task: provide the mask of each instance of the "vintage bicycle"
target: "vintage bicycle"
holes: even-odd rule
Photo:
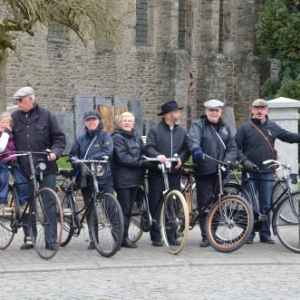
[[[102,160],[97,160],[72,158],[71,161],[82,166],[92,177],[94,189],[91,197],[88,202],[79,209],[77,198],[75,194],[76,190],[74,181],[74,177],[77,171],[75,170],[60,170],[59,174],[63,176],[63,179],[57,179],[58,193],[63,210],[63,222],[60,223],[63,230],[63,236],[61,246],[64,247],[70,242],[72,237],[78,237],[82,230],[85,235],[84,226],[87,219],[89,231],[84,237],[87,242],[93,241],[97,251],[104,257],[111,257],[120,249],[123,237],[124,225],[122,210],[120,204],[113,195],[99,191],[97,177],[101,177],[105,171],[105,166],[108,162],[108,156],[104,156]]]
[[[294,183],[298,179],[291,175],[292,170],[290,166],[275,160],[265,160],[263,164],[272,164],[268,167],[272,168],[276,165],[281,169],[283,173],[280,177],[279,173],[272,181],[277,185],[276,190],[273,187],[273,193],[279,190],[276,196],[273,196],[273,201],[269,209],[267,210],[266,215],[261,215],[259,211],[259,199],[255,192],[251,176],[250,174],[246,172],[246,181],[241,185],[232,183],[228,185],[228,193],[237,193],[245,198],[250,203],[253,208],[255,220],[253,231],[259,231],[268,214],[272,211],[273,212],[271,220],[271,224],[274,235],[277,236],[280,241],[285,247],[294,252],[300,253],[300,221],[299,223],[300,194],[300,190],[293,190],[292,185],[292,179]],[[256,171],[259,172],[258,168]]]
[[[47,260],[55,256],[59,249],[62,236],[61,226],[57,226],[57,222],[61,223],[63,219],[62,210],[58,196],[52,189],[45,187],[39,189],[36,176],[39,176],[39,180],[43,181],[43,171],[47,168],[42,159],[39,159],[37,165],[34,165],[33,155],[48,155],[50,152],[34,152],[18,151],[16,152],[9,152],[4,154],[9,155],[6,160],[10,160],[12,157],[27,156],[31,172],[30,183],[33,187],[32,193],[29,197],[28,201],[21,210],[19,203],[16,188],[18,184],[15,180],[12,184],[9,184],[9,190],[7,200],[7,206],[11,207],[11,211],[0,215],[0,249],[3,250],[9,247],[15,235],[20,227],[27,227],[29,231],[30,237],[26,237],[28,245],[31,242],[35,250],[40,257]],[[13,173],[11,172],[13,180]]]
[[[167,158],[166,163],[161,163],[155,158],[143,157],[145,160],[159,163],[158,165],[161,170],[164,181],[165,189],[162,194],[162,201],[157,206],[154,211],[156,216],[156,212],[160,212],[160,216],[159,220],[154,219],[150,212],[148,198],[149,189],[148,186],[148,174],[146,173],[143,179],[143,184],[139,187],[138,198],[131,213],[129,229],[128,233],[130,239],[134,242],[138,241],[144,232],[149,232],[151,227],[155,222],[159,226],[164,243],[168,250],[172,254],[179,254],[184,249],[188,236],[188,211],[185,199],[179,190],[169,190],[168,174],[168,170],[171,166],[171,162],[176,162],[178,156],[175,154],[173,158]]]
[[[196,193],[193,174],[196,167],[194,164],[185,164],[183,168],[183,175],[185,179],[181,181],[184,183],[183,191],[188,205],[189,217],[189,227],[191,231],[198,222],[201,215],[207,214],[206,231],[209,242],[214,249],[225,253],[232,252],[240,248],[248,239],[251,233],[254,221],[253,212],[251,206],[244,198],[237,195],[231,195],[225,196],[223,192],[222,171],[233,166],[204,154],[205,159],[208,159],[214,162],[218,165],[218,181],[215,190],[213,194],[206,204],[201,207],[197,207],[196,198]]]

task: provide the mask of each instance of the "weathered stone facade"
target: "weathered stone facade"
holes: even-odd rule
[[[36,35],[32,38],[24,34],[19,36],[19,53],[10,53],[7,74],[7,95],[9,96],[21,86],[30,85],[36,89],[38,102],[58,113],[74,113],[74,104],[73,99],[75,94],[89,94],[105,96],[120,96],[140,100],[143,104],[145,119],[159,120],[156,115],[164,102],[175,99],[181,105],[190,106],[191,120],[198,118],[203,110],[203,102],[212,98],[223,100],[226,104],[234,107],[237,125],[248,118],[250,103],[259,96],[261,81],[268,76],[270,68],[268,63],[264,62],[257,56],[259,48],[255,36],[255,27],[259,0],[186,0],[186,25],[185,50],[178,49],[178,14],[179,0],[148,0],[148,39],[146,47],[135,47],[135,28],[136,22],[135,13],[128,16],[121,34],[123,40],[118,44],[108,41],[101,41],[96,38],[89,40],[86,48],[73,34],[66,33],[66,39],[55,39],[47,37],[47,28],[39,27],[35,29]],[[188,109],[184,109],[183,124],[186,128],[188,123],[187,117]],[[127,3],[134,4],[136,0],[122,0],[120,5],[125,7]]]

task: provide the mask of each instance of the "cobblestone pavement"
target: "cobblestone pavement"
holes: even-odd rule
[[[138,243],[138,249],[128,249],[122,248],[117,254],[110,258],[104,258],[95,251],[86,251],[87,245],[82,236],[72,239],[69,245],[61,249],[54,258],[48,261],[40,259],[34,250],[20,251],[19,248],[22,243],[22,232],[17,234],[12,244],[7,250],[1,251],[0,269],[1,275],[1,286],[0,299],[133,299],[230,299],[234,298],[257,299],[300,299],[300,292],[298,279],[300,276],[299,255],[288,250],[276,239],[276,245],[260,244],[257,238],[253,245],[245,245],[237,251],[226,254],[218,252],[211,248],[200,248],[200,229],[196,228],[190,232],[186,248],[178,255],[169,254],[164,247],[158,248],[151,246],[148,234],[144,234],[142,238]]]

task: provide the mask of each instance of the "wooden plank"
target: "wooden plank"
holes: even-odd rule
[[[120,115],[124,112],[128,111],[128,108],[127,107],[115,106],[114,107],[114,126],[118,123],[118,119]]]
[[[113,131],[114,123],[114,106],[98,105],[98,110],[100,113],[102,117],[102,122],[104,125],[106,131],[110,133],[114,132]]]

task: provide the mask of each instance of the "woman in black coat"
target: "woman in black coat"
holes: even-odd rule
[[[120,115],[118,124],[116,126],[112,135],[114,148],[112,165],[114,188],[117,193],[117,198],[122,208],[124,219],[124,234],[122,246],[129,248],[137,248],[137,245],[128,238],[128,231],[130,219],[130,214],[132,207],[137,195],[138,187],[142,182],[143,172],[142,166],[148,163],[141,161],[141,157],[144,153],[144,145],[141,137],[134,129],[135,118],[131,112],[125,112]]]

